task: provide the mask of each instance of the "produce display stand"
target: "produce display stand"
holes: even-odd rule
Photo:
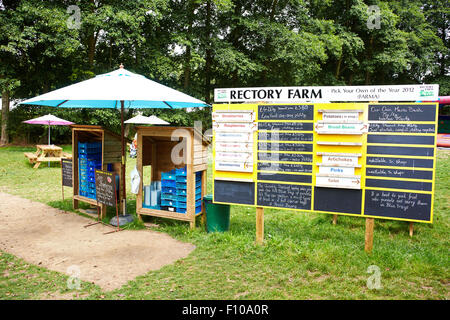
[[[189,127],[148,127],[136,126],[137,138],[137,169],[141,177],[139,189],[136,202],[136,209],[139,219],[144,215],[168,218],[190,222],[190,227],[194,229],[196,216],[203,214],[205,210],[202,200],[201,212],[196,212],[196,173],[201,172],[201,200],[206,193],[207,169],[208,165],[207,158],[207,148],[210,142],[200,132],[193,128]],[[143,177],[143,166],[151,165],[151,176],[150,181],[161,181],[162,174],[170,171],[174,169],[180,169],[186,167],[186,212],[184,213],[153,208],[143,207],[143,179],[147,183],[147,177]],[[172,154],[180,155],[181,161],[172,158]],[[182,142],[186,142],[183,149],[181,146],[183,146]]]
[[[79,143],[92,142],[101,142],[101,168],[97,168],[106,171],[112,171],[121,176],[121,162],[122,158],[121,151],[121,137],[118,135],[100,126],[90,125],[71,125],[72,133],[72,153],[73,181],[73,208],[78,209],[79,205],[79,201],[81,201],[100,208],[100,214],[103,219],[106,215],[106,205],[100,203],[95,199],[81,195],[79,191],[79,153],[78,147]],[[122,194],[121,190],[118,197]]]

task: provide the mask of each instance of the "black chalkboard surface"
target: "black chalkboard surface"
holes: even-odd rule
[[[321,211],[341,213],[357,214],[361,214],[362,190],[346,189],[332,188],[318,187],[314,187],[314,210]]]
[[[313,120],[314,114],[314,105],[258,105],[258,120]]]
[[[290,153],[278,153],[262,152],[258,152],[258,160],[267,161],[279,161],[300,162],[305,162],[309,163],[313,162],[313,156],[312,154]]]
[[[230,181],[214,180],[214,202],[219,202],[239,204],[243,204],[254,205],[255,185],[253,182],[244,182]]]
[[[310,144],[294,143],[288,143],[282,142],[278,143],[278,142],[274,143],[268,142],[258,142],[258,151],[279,151],[306,152],[312,152],[313,148],[313,144],[309,143]]]
[[[64,159],[61,160],[62,178],[62,185],[64,186],[71,187],[73,186],[72,173],[72,160]]]
[[[311,133],[307,133],[287,132],[259,132],[258,135],[258,140],[263,141],[313,141],[313,134]]]
[[[96,170],[95,173],[96,195],[97,202],[104,204],[108,206],[115,207],[117,202],[116,195],[115,173],[106,171]]]
[[[257,205],[259,206],[278,207],[296,209],[311,210],[311,187],[309,186],[287,184],[265,183],[257,183]]]
[[[259,121],[258,124],[258,131],[278,131],[276,130],[283,131],[313,131],[313,123],[309,122],[265,122]]]
[[[380,104],[378,105],[369,105],[369,109],[368,120],[371,121],[436,121],[436,105],[421,105],[385,104]]]
[[[435,133],[435,124],[425,124],[403,123],[370,123],[368,132],[384,132],[389,133],[387,132],[400,133]]]
[[[432,194],[425,194],[410,192],[397,192],[391,191],[371,190],[365,189],[365,215],[369,215],[394,218],[427,221],[431,221],[431,208]]]

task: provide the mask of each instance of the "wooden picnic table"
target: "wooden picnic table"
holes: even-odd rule
[[[36,169],[39,167],[42,162],[59,162],[63,159],[71,159],[72,155],[69,153],[63,152],[62,148],[55,145],[37,145],[37,151],[33,153],[34,152],[27,152],[23,154],[27,157],[31,164],[35,164],[33,168]]]

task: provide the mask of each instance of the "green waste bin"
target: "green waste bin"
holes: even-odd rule
[[[207,232],[223,232],[229,230],[230,220],[230,206],[225,204],[214,204],[212,201],[214,196],[210,195],[206,195],[203,199],[205,205],[206,211],[206,228]]]

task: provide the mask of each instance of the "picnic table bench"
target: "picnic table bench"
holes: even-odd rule
[[[24,155],[29,161],[31,164],[35,164],[33,168],[36,169],[39,167],[42,162],[59,162],[63,159],[72,159],[72,155],[69,153],[63,152],[61,147],[53,145],[37,145],[37,151],[33,153],[34,152],[25,152]]]

